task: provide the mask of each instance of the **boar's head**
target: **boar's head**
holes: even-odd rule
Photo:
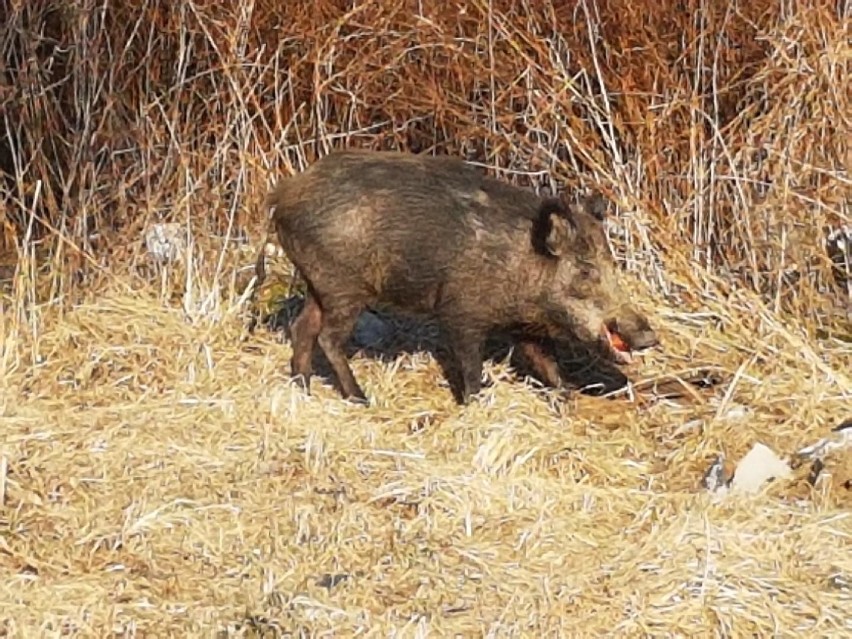
[[[638,351],[655,346],[658,340],[646,317],[635,307],[619,284],[617,266],[609,248],[604,227],[606,203],[598,193],[586,198],[577,205],[567,205],[556,199],[545,200],[533,229],[533,244],[537,252],[549,257],[553,268],[545,306],[553,323],[561,325],[568,324],[578,337],[589,342],[601,339],[606,342],[617,361],[630,362],[630,351]]]

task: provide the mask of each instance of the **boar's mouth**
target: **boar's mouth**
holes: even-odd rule
[[[642,331],[635,335],[620,333],[616,319],[601,324],[600,336],[618,363],[629,364],[633,362],[633,352],[647,349],[653,347],[658,343],[654,332],[650,330]]]

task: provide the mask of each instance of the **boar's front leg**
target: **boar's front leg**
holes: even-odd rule
[[[562,381],[557,362],[540,341],[531,339],[524,339],[519,342],[519,349],[533,370],[544,383],[554,388],[558,388],[562,386]]]
[[[472,396],[478,394],[482,387],[482,356],[481,351],[483,336],[475,331],[453,327],[447,329],[450,346],[460,370],[461,384],[458,401],[461,405],[468,404]]]

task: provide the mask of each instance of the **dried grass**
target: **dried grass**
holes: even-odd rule
[[[140,634],[209,636],[211,632],[266,621],[283,633],[384,634],[585,634],[801,633],[835,637],[849,631],[849,591],[834,588],[832,578],[852,574],[850,547],[852,493],[833,477],[811,487],[799,477],[753,498],[714,499],[700,488],[701,474],[718,451],[736,460],[758,440],[785,454],[809,444],[848,411],[850,393],[799,354],[796,341],[765,331],[761,341],[778,340],[777,352],[758,364],[750,329],[727,336],[694,331],[687,341],[663,305],[655,317],[668,347],[634,371],[635,382],[711,361],[727,380],[702,403],[651,403],[643,408],[625,399],[578,398],[566,403],[515,378],[503,363],[487,366],[492,383],[478,403],[458,410],[431,357],[418,353],[386,363],[356,356],[353,367],[376,403],[367,409],[344,404],[333,389],[318,383],[311,398],[292,387],[283,371],[289,349],[265,332],[241,343],[242,322],[236,318],[193,326],[180,311],[163,305],[150,287],[131,296],[110,288],[53,323],[48,317],[39,339],[40,364],[4,371],[2,562],[7,575],[0,584],[6,631],[10,636]],[[851,354],[837,352],[832,368],[839,377]],[[321,587],[336,575],[347,576],[333,587]]]
[[[5,251],[0,262],[0,634],[7,636],[694,636],[849,636],[851,629],[852,452],[836,454],[815,486],[806,481],[807,468],[751,497],[710,495],[701,486],[703,473],[720,452],[733,463],[759,441],[785,456],[815,441],[850,414],[852,360],[848,289],[836,286],[822,248],[823,227],[849,223],[849,8],[834,2],[751,2],[747,8],[692,2],[687,12],[652,3],[360,3],[244,2],[232,9],[186,0],[169,6],[131,3],[102,12],[95,3],[32,2],[4,4],[0,40],[6,84],[0,90],[6,146],[0,146]],[[664,347],[630,369],[633,386],[618,397],[561,396],[517,377],[505,361],[488,363],[489,385],[473,405],[457,408],[432,356],[416,351],[385,360],[357,354],[352,366],[374,404],[351,407],[320,382],[309,397],[288,384],[289,344],[270,331],[245,336],[245,287],[262,225],[261,195],[279,173],[297,170],[317,156],[316,146],[360,145],[458,153],[532,188],[596,185],[619,203],[612,246],[631,276],[625,283],[658,327]],[[178,263],[162,270],[149,265],[139,234],[157,220],[178,221],[189,239]],[[706,390],[680,382],[708,370],[721,382]]]

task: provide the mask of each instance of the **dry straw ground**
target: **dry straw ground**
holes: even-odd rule
[[[849,292],[821,246],[825,228],[850,223],[849,5],[843,2],[660,2],[351,2],[107,3],[87,1],[4,2],[0,30],[4,236],[0,405],[0,635],[12,637],[97,636],[849,636],[852,631],[852,453],[835,453],[814,485],[802,470],[754,496],[712,495],[702,487],[702,474],[719,452],[734,462],[760,441],[784,456],[815,441],[852,412]],[[611,239],[627,282],[660,331],[663,346],[627,370],[635,386],[613,398],[543,391],[498,359],[486,368],[491,384],[475,404],[457,408],[431,355],[416,351],[385,359],[358,353],[352,363],[374,405],[350,407],[326,384],[307,397],[287,383],[288,342],[266,329],[246,337],[245,284],[263,226],[262,194],[276,177],[298,170],[329,147],[349,145],[463,154],[514,182],[536,187],[596,186],[618,203]],[[140,233],[161,219],[180,223],[191,239],[181,261],[160,272],[150,265]],[[701,368],[720,382],[709,390],[689,386],[677,400],[661,400],[642,381],[687,378]]]

